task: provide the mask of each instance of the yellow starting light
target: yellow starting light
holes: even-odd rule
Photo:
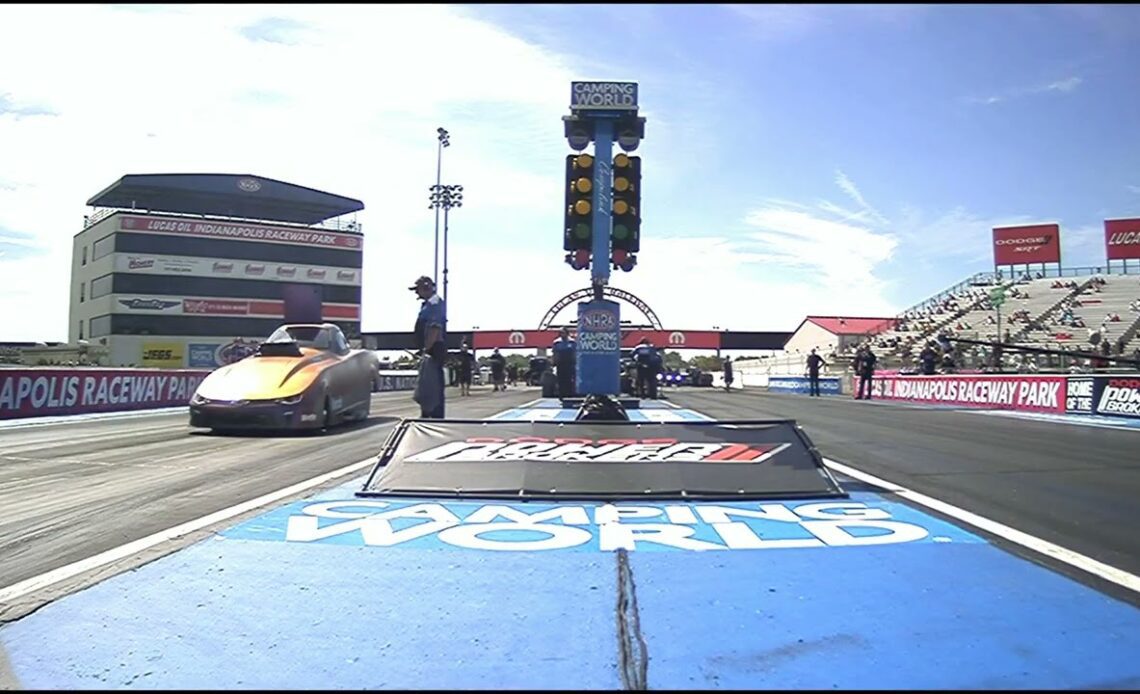
[[[591,206],[589,202],[585,200],[579,200],[574,203],[574,210],[577,214],[582,215],[588,215],[591,210]]]
[[[630,182],[627,178],[621,177],[617,177],[614,181],[614,189],[618,192],[627,192],[630,188]]]
[[[630,208],[628,203],[623,200],[617,200],[613,202],[613,210],[614,214],[622,215],[627,214]]]
[[[614,157],[614,166],[617,168],[624,168],[630,166],[630,160],[628,156],[623,153],[620,153]]]
[[[582,194],[589,193],[592,189],[592,183],[590,179],[585,177],[574,180],[574,187],[577,192]]]
[[[580,169],[589,169],[592,165],[593,161],[593,157],[588,154],[580,154],[575,160],[576,167]]]

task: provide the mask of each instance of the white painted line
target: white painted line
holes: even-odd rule
[[[1140,432],[1140,422],[1133,424],[1124,423],[1128,420],[1121,420],[1113,418],[1095,419],[1096,415],[1063,415],[1044,413],[1022,412],[994,410],[959,410],[972,414],[1003,417],[1028,421],[1042,421],[1079,426],[1093,427],[1135,432]]]
[[[835,471],[866,483],[880,487],[909,501],[926,507],[984,531],[1069,565],[1136,592],[1140,592],[1140,577],[1055,544],[931,497],[850,467],[836,461],[824,458],[825,464]]]
[[[58,424],[82,423],[88,421],[111,419],[129,419],[181,413],[189,414],[189,405],[155,409],[62,415],[42,417],[32,417],[4,420],[0,420],[0,429],[13,428],[20,428]]]
[[[83,573],[131,556],[167,541],[181,537],[214,524],[242,514],[363,469],[375,464],[377,456],[366,459],[276,491],[145,537],[0,589],[0,603],[11,601]],[[495,417],[505,414],[500,411]]]

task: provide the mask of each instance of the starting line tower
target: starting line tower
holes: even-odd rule
[[[576,81],[571,84],[571,114],[563,117],[564,133],[570,147],[580,153],[566,157],[565,213],[563,235],[566,262],[575,270],[590,269],[594,298],[578,304],[578,327],[576,385],[579,395],[615,396],[620,394],[620,363],[621,331],[619,303],[604,298],[603,292],[609,281],[611,267],[628,272],[636,266],[640,239],[641,158],[625,154],[636,150],[644,134],[645,118],[638,116],[638,86],[636,82]],[[615,139],[622,152],[613,156]],[[593,155],[584,152],[593,143]]]

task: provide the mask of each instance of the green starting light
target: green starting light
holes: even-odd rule
[[[612,234],[614,238],[619,239],[626,239],[629,234],[629,230],[625,225],[621,224],[615,224],[613,227]]]
[[[591,229],[589,225],[584,223],[577,223],[574,228],[574,232],[577,238],[582,239],[590,238],[591,233]]]

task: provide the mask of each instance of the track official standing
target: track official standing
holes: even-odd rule
[[[734,369],[731,357],[726,355],[723,364],[723,372],[726,392],[730,392],[732,384],[734,381]]]
[[[877,357],[869,347],[864,346],[859,349],[855,358],[856,374],[859,378],[859,384],[856,399],[872,400],[872,379],[877,361]],[[866,395],[864,398],[864,387],[866,390]]]
[[[814,347],[807,358],[807,364],[809,380],[809,396],[819,397],[819,377],[820,367],[824,364],[824,360],[817,353]]]
[[[575,388],[576,350],[576,343],[570,336],[570,331],[568,327],[563,327],[558,338],[554,342],[552,346],[552,354],[556,369],[558,386],[558,397],[565,399],[573,396]]]
[[[446,309],[443,301],[436,292],[435,282],[429,277],[421,275],[409,289],[415,292],[422,302],[415,325],[415,341],[423,356],[416,393],[416,400],[421,405],[421,418],[443,419],[445,415],[445,394],[444,363],[447,357],[446,340]]]
[[[637,372],[637,389],[639,397],[657,399],[658,395],[657,390],[656,368],[660,362],[660,356],[647,337],[642,339],[634,350],[633,356]]]

